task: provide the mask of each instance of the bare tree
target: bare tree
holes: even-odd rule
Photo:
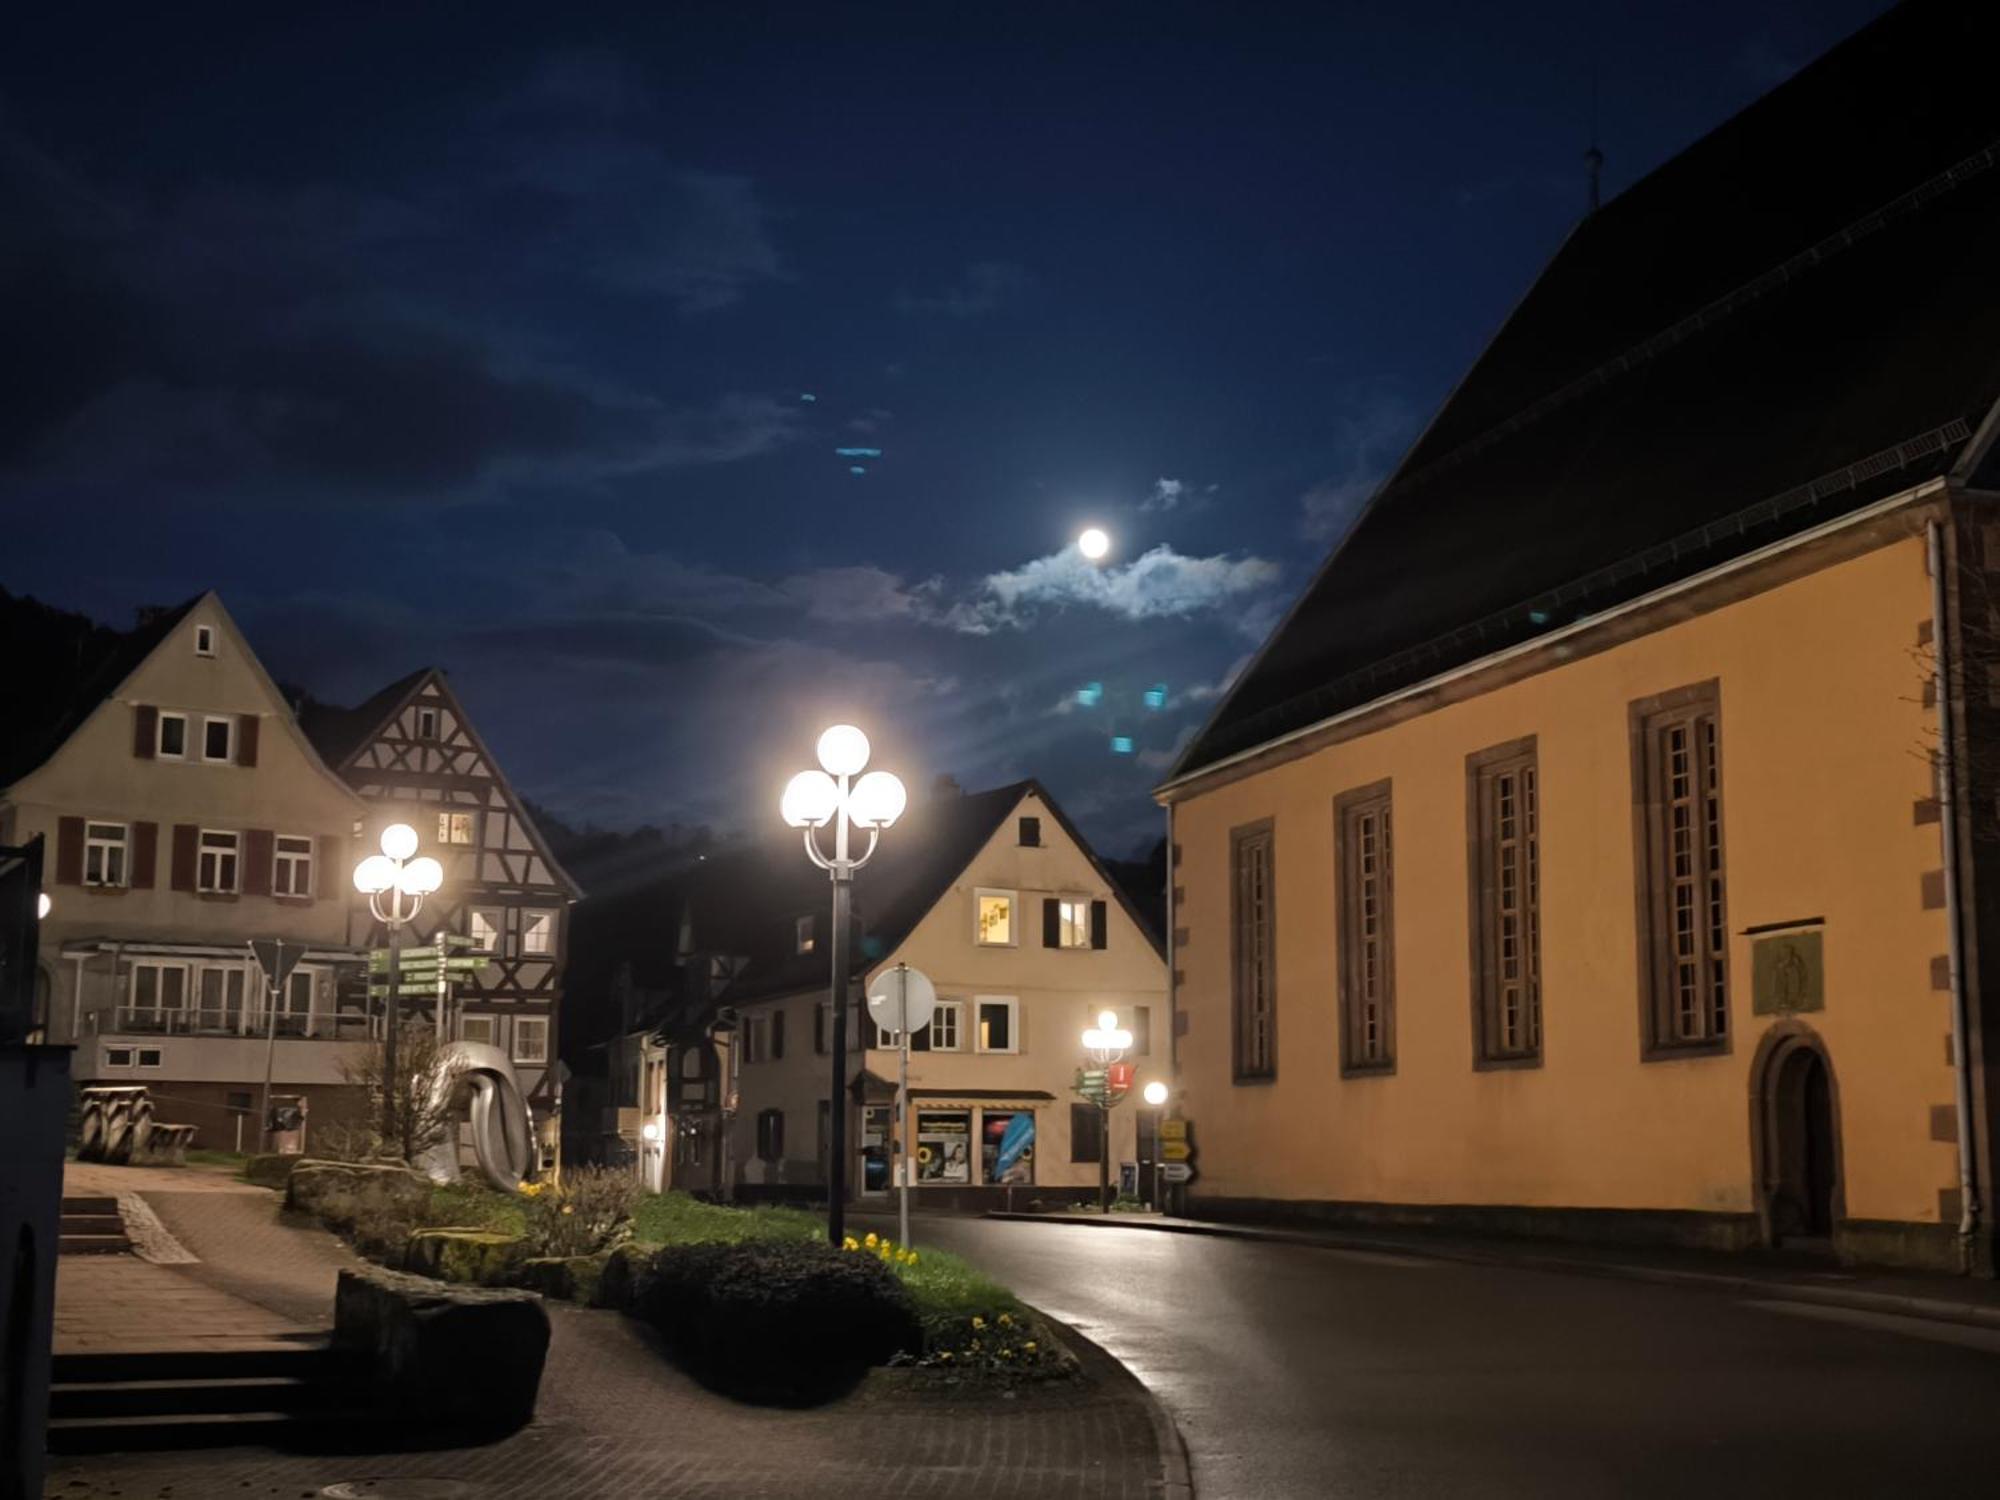
[[[464,1060],[451,1054],[429,1025],[406,1023],[400,1027],[395,1075],[386,1082],[392,1087],[397,1139],[385,1142],[375,1131],[376,1153],[410,1163],[445,1142],[453,1127]],[[366,1090],[372,1120],[379,1120],[386,1075],[384,1048],[378,1044],[363,1048],[342,1061],[342,1072],[347,1081]]]

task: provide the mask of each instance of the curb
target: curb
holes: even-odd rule
[[[1068,1323],[1031,1304],[1024,1304],[1083,1354],[1112,1368],[1138,1392],[1153,1432],[1161,1470],[1153,1491],[1165,1500],[1193,1500],[1194,1489],[1185,1441],[1172,1417],[1153,1390],[1105,1348]]]
[[[1070,1224],[1248,1240],[1335,1250],[1368,1250],[1474,1265],[1590,1275],[1754,1296],[1766,1300],[1798,1302],[2000,1330],[2000,1307],[1903,1294],[1763,1279],[1739,1273],[1686,1270],[1534,1253],[1508,1253],[1400,1240],[1316,1234],[1199,1222],[1167,1224],[994,1210],[983,1216],[989,1219]]]

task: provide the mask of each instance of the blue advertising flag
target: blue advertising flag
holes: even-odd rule
[[[1034,1140],[1034,1115],[1026,1111],[1014,1114],[1003,1135],[996,1162],[995,1177],[1003,1177],[1022,1157]]]

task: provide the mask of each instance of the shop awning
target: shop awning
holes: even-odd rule
[[[910,1093],[912,1106],[931,1109],[948,1108],[970,1109],[980,1108],[990,1111],[1032,1111],[1042,1105],[1054,1102],[1056,1095],[1045,1091],[1030,1090],[929,1089],[911,1088]]]

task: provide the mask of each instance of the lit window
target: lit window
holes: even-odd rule
[[[494,1026],[495,1018],[489,1015],[463,1015],[460,1021],[460,1039],[465,1042],[489,1045],[494,1044]]]
[[[127,824],[87,823],[85,831],[84,862],[84,884],[92,886],[119,887],[126,884],[127,840]]]
[[[233,832],[202,830],[200,834],[197,873],[197,890],[206,893],[236,893],[239,888],[240,835]]]
[[[977,1051],[993,1053],[1015,1053],[1019,1051],[1018,1002],[1015,998],[982,997],[977,1000]]]
[[[1013,916],[1015,903],[1014,892],[980,890],[976,894],[976,940],[980,945],[997,946],[1012,946],[1015,941]]]
[[[1091,946],[1091,901],[1087,898],[1063,898],[1058,901],[1057,945],[1062,948],[1087,948]]]
[[[496,909],[475,909],[469,913],[468,932],[476,949],[488,952],[498,952],[500,945],[500,938],[504,920],[502,912]]]
[[[543,910],[524,910],[520,915],[520,953],[528,955],[548,955],[553,953],[555,942],[556,912]]]
[[[194,648],[197,655],[203,657],[213,657],[215,653],[213,628],[206,625],[196,626]]]
[[[815,946],[815,920],[812,915],[798,917],[795,922],[795,952],[802,955],[813,953]]]
[[[549,1020],[538,1017],[519,1017],[514,1021],[512,1054],[514,1062],[540,1064],[548,1062]]]
[[[439,812],[437,839],[440,844],[455,845],[471,845],[474,841],[474,829],[475,815],[469,812]]]
[[[313,865],[313,841],[310,837],[279,835],[275,841],[275,856],[272,888],[275,896],[308,897],[312,893]]]
[[[203,761],[213,763],[226,763],[233,758],[235,720],[231,717],[210,717],[205,720],[203,742]]]
[[[159,716],[157,754],[161,758],[177,759],[186,758],[188,725],[186,714],[162,712]]]

